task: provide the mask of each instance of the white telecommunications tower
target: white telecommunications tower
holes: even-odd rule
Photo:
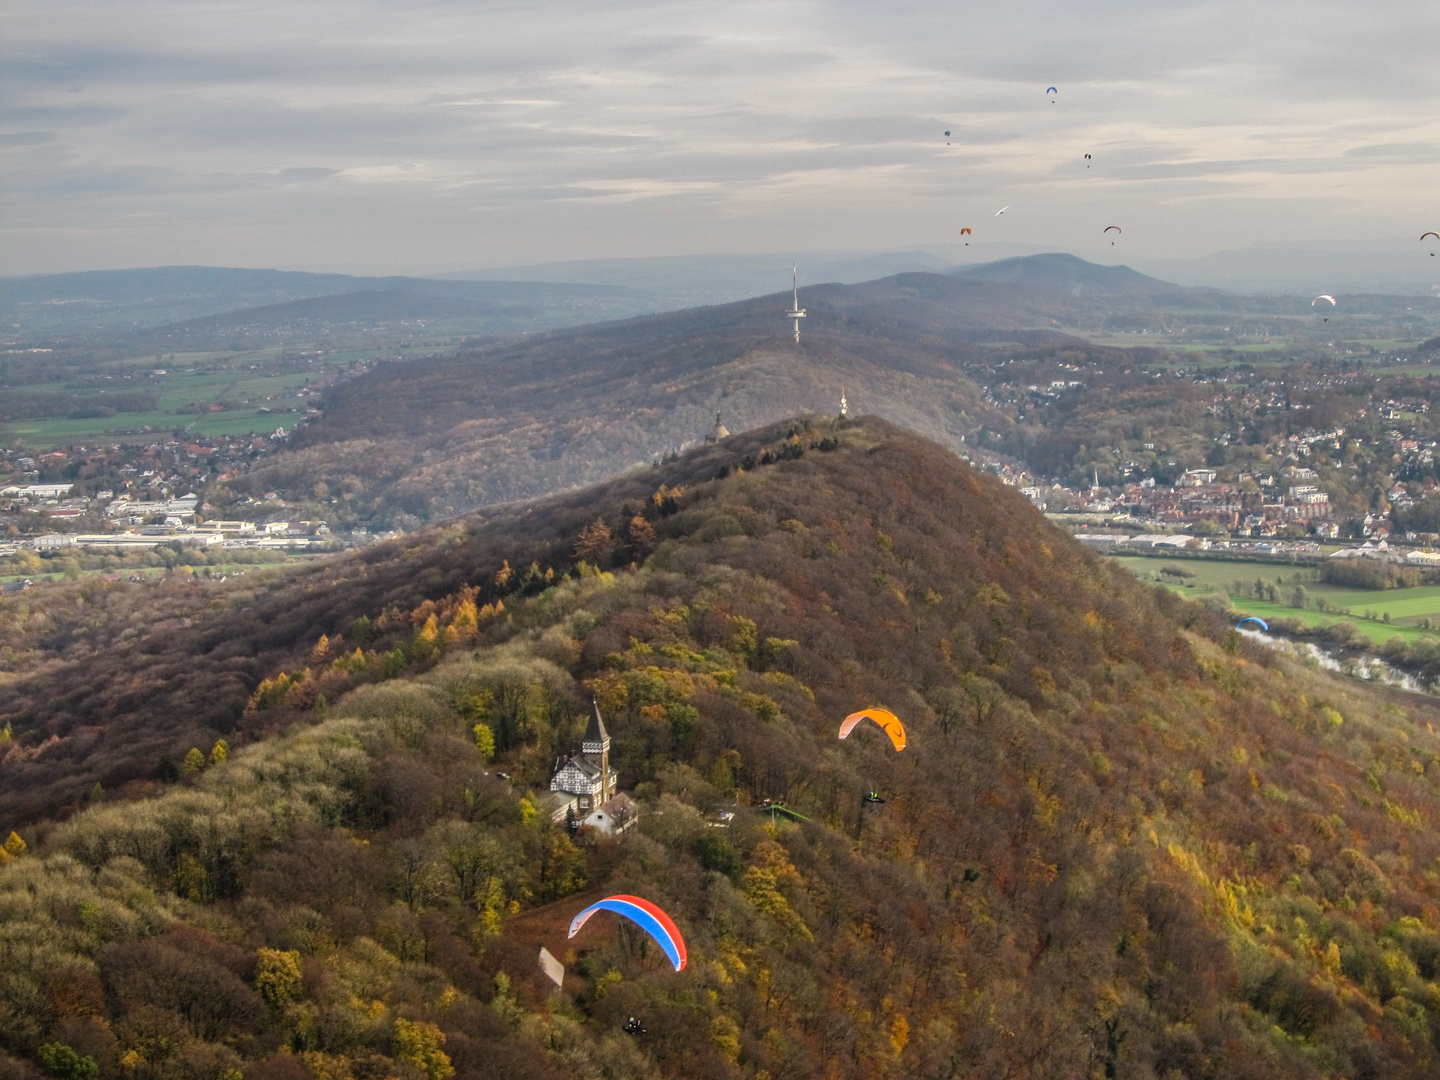
[[[800,319],[806,318],[806,311],[798,306],[798,269],[792,264],[793,305],[791,310],[785,313],[785,318],[794,320],[794,340],[798,343],[800,339]]]

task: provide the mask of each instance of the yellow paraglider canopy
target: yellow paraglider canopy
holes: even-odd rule
[[[839,738],[844,740],[862,719],[869,718],[882,728],[889,737],[897,751],[903,751],[906,746],[906,735],[904,727],[896,716],[886,709],[871,707],[852,714],[846,717],[839,730]]]

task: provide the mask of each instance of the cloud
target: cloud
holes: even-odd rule
[[[0,147],[24,147],[40,145],[57,141],[59,137],[57,133],[51,132],[16,132],[14,133],[0,133]]]
[[[1320,213],[1333,235],[1410,234],[1413,218],[1430,208],[1440,138],[1433,45],[1440,30],[1440,4],[1397,2],[1380,11],[1342,0],[1110,0],[875,4],[870,0],[710,4],[656,0],[556,0],[543,6],[467,0],[174,3],[170,0],[11,0],[0,50],[0,271],[14,273],[171,261],[344,269],[373,264],[378,249],[409,273],[483,256],[490,262],[776,248],[905,247],[953,241],[961,218],[1019,198],[1003,239],[1059,246],[1092,233],[1084,216],[1148,221],[1126,234],[1133,251],[1170,258],[1265,240],[1293,240]],[[27,223],[8,244],[5,225]]]
[[[291,181],[308,181],[324,179],[338,174],[338,170],[322,167],[293,167],[280,170],[278,175],[282,180]]]

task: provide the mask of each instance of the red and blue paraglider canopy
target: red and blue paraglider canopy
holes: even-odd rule
[[[593,914],[602,910],[612,911],[631,919],[651,936],[663,949],[676,971],[684,969],[688,961],[686,945],[676,925],[664,911],[649,901],[631,895],[617,895],[601,900],[580,912],[571,922],[568,937],[573,938]]]

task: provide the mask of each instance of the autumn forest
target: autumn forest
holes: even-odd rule
[[[984,1078],[1435,1077],[1440,1061],[1440,707],[1300,666],[1235,633],[1229,620],[1105,563],[1042,518],[1025,499],[939,446],[885,422],[810,417],[741,434],[593,487],[487,511],[327,561],[228,581],[74,582],[5,601],[0,610],[0,871],[0,1078],[13,1080],[314,1080]],[[620,787],[639,807],[635,827],[613,836],[553,819],[544,802],[557,757],[577,753],[593,701],[605,719]],[[677,972],[646,934],[607,914],[567,939],[569,920],[591,901],[622,892],[663,906],[684,934],[690,963]],[[877,704],[903,717],[909,745],[899,754],[875,726],[835,738],[844,715]],[[542,945],[567,969],[558,990],[536,963]]]

